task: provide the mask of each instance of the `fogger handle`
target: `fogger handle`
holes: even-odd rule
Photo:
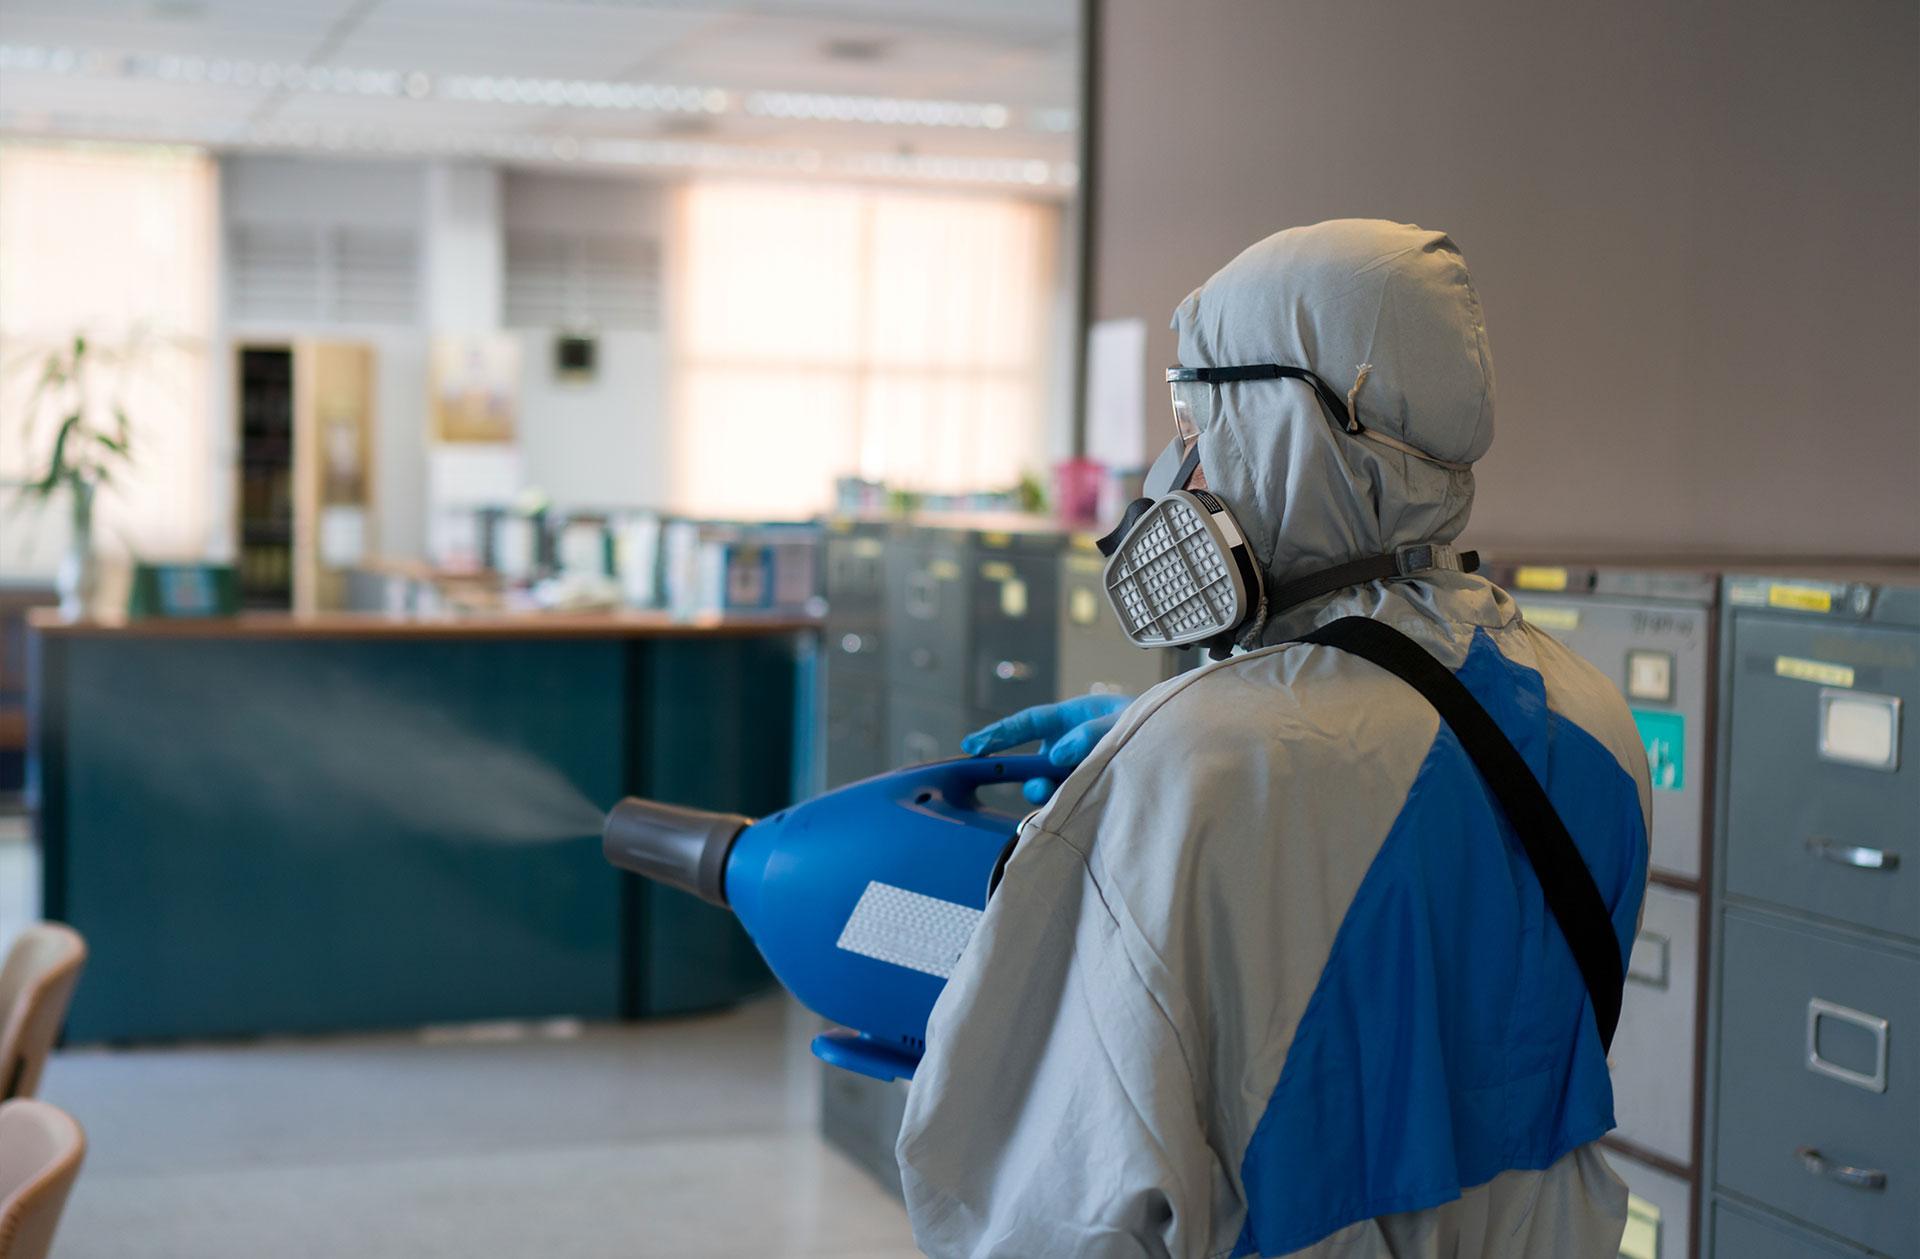
[[[741,815],[708,811],[630,797],[621,801],[608,813],[603,829],[603,855],[615,866],[693,894],[713,904],[726,907],[725,878],[727,859],[736,838],[752,821]]]

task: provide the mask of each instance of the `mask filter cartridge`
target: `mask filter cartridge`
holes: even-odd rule
[[[1219,639],[1245,622],[1260,593],[1259,577],[1248,556],[1245,540],[1224,504],[1209,492],[1178,490],[1159,497],[1141,512],[1109,557],[1104,576],[1107,593],[1128,638],[1141,647],[1180,646]]]

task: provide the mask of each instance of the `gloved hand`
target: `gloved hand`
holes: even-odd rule
[[[1065,701],[1028,708],[965,736],[961,749],[971,756],[1001,752],[1039,739],[1042,753],[1061,771],[1058,778],[1038,777],[1027,780],[1022,787],[1026,799],[1037,806],[1045,802],[1068,773],[1083,761],[1104,734],[1116,723],[1120,714],[1132,701],[1132,697],[1114,694],[1089,694]]]

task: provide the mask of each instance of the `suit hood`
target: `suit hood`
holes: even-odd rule
[[[1212,420],[1198,437],[1209,489],[1231,507],[1270,589],[1346,562],[1383,555],[1408,545],[1452,542],[1468,522],[1475,486],[1469,465],[1485,453],[1493,439],[1494,377],[1484,319],[1463,258],[1447,234],[1378,220],[1338,220],[1278,232],[1241,253],[1185,299],[1173,315],[1181,365],[1193,367],[1275,363],[1309,368],[1352,402],[1362,425],[1433,457],[1430,461],[1337,427],[1307,384],[1290,379],[1222,383]],[[1241,637],[1247,646],[1284,637],[1268,608]]]

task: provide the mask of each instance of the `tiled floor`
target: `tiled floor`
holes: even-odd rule
[[[78,1115],[92,1144],[55,1248],[54,1259],[224,1259],[443,1256],[633,1257],[902,1259],[915,1253],[900,1205],[815,1136],[819,1068],[805,1052],[814,1020],[781,998],[715,1016],[488,1042],[393,1036],[59,1054],[48,1070],[41,1094]]]

